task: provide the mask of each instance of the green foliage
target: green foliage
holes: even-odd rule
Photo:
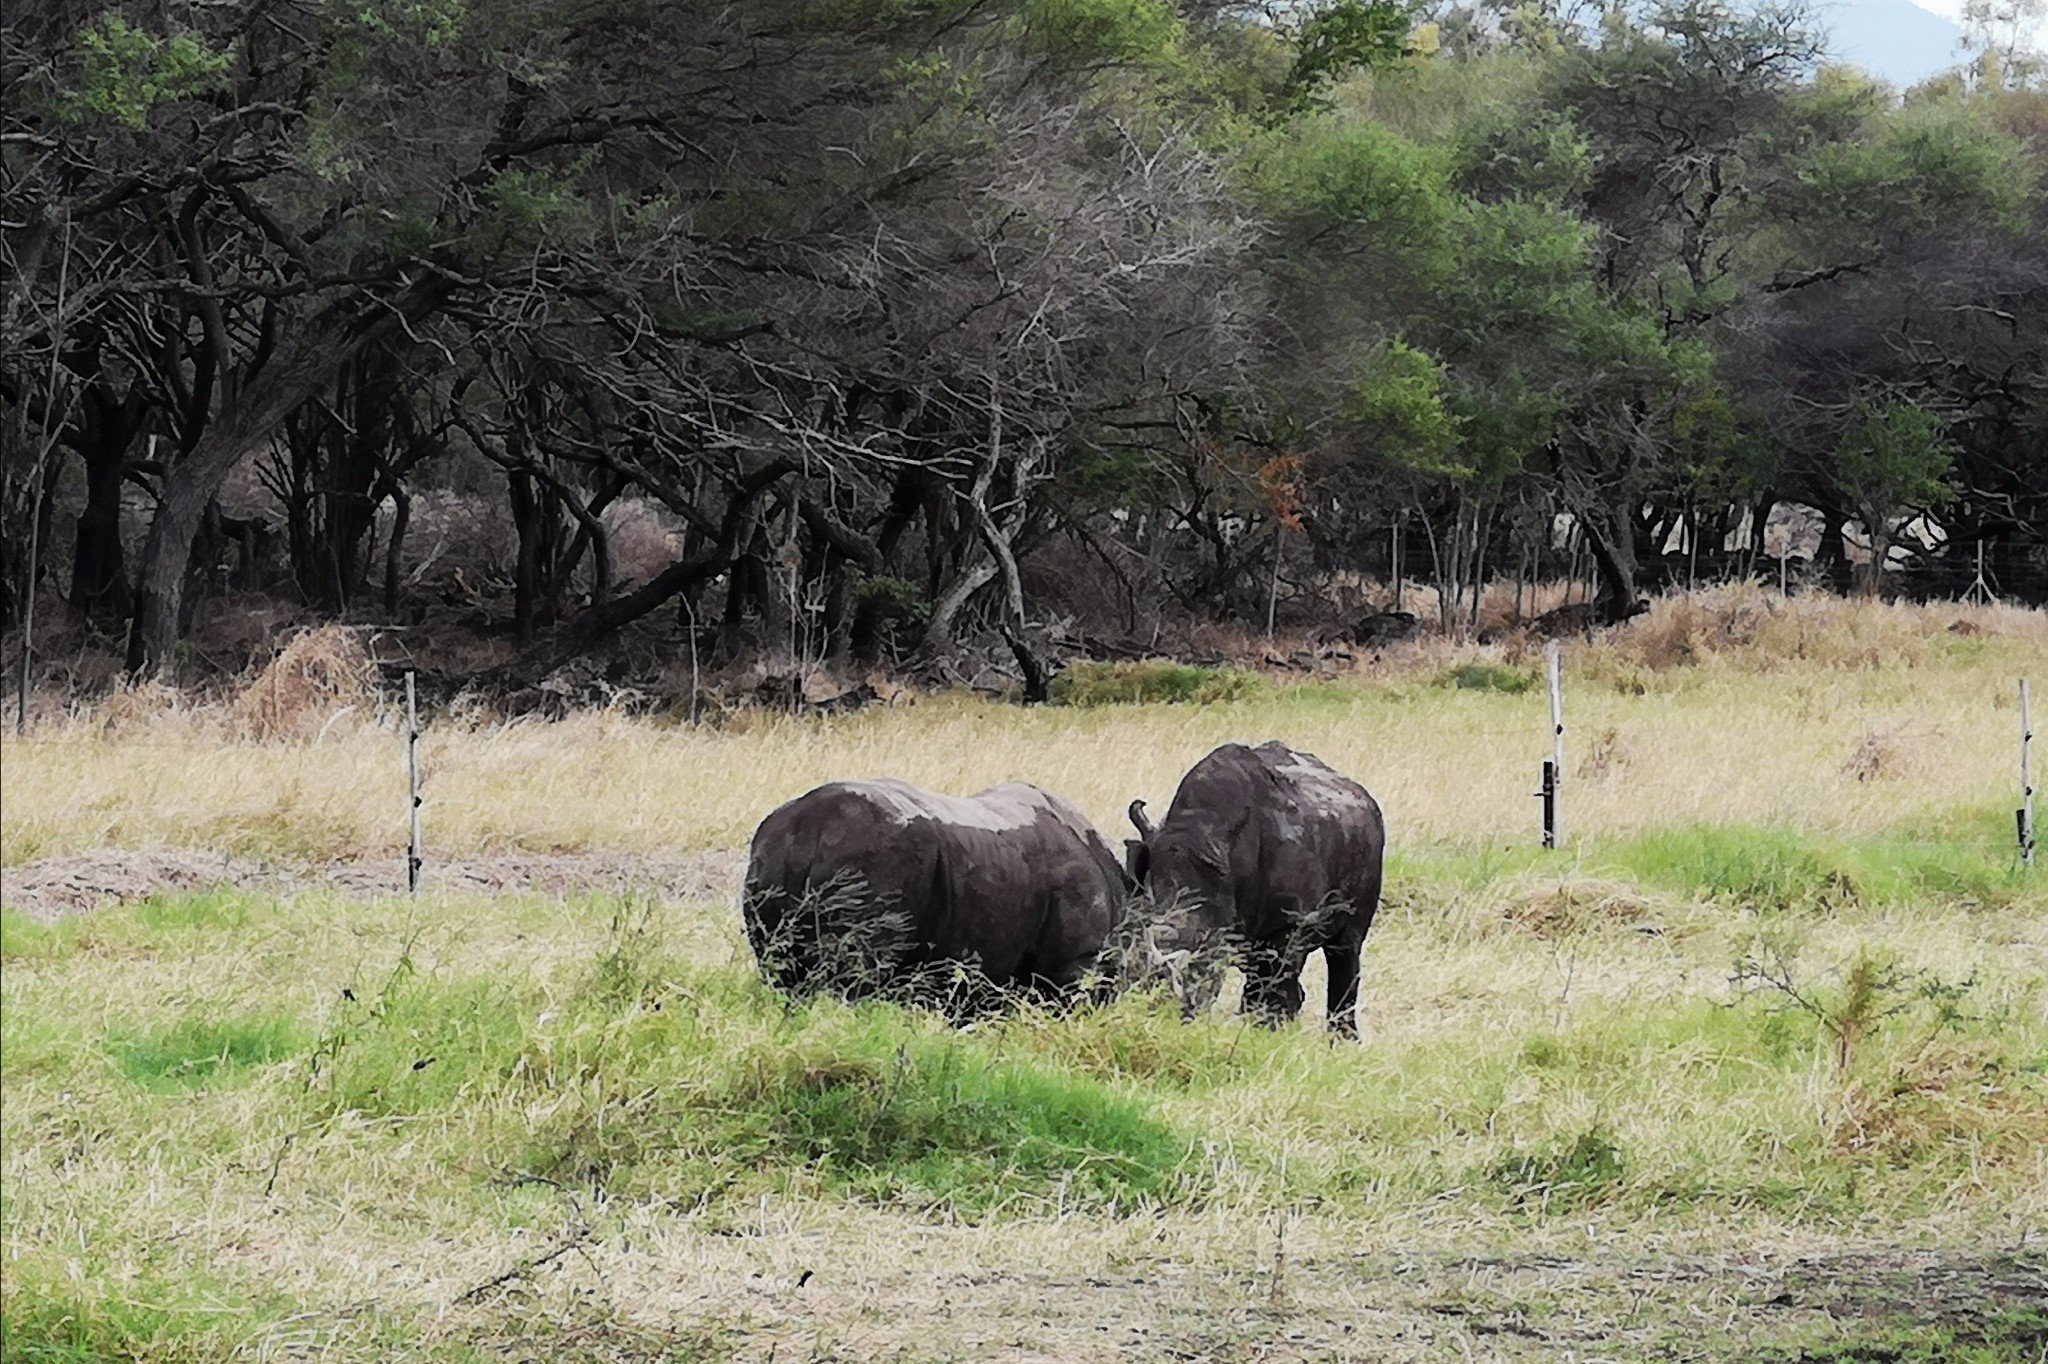
[[[209,48],[200,37],[188,33],[156,34],[134,26],[119,14],[108,14],[80,32],[74,48],[79,65],[78,86],[68,94],[67,108],[71,118],[104,117],[136,130],[146,127],[152,110],[162,104],[197,96],[220,87],[232,61],[230,54]]]
[[[1937,414],[1917,405],[1902,403],[1876,405],[1861,402],[1849,415],[1835,452],[1836,477],[1844,492],[1860,507],[1885,516],[1903,507],[1940,508],[1956,494],[1952,480],[1954,447],[1946,438],[1944,420]]]
[[[1970,223],[2010,230],[2021,227],[2039,172],[2018,141],[1989,123],[1980,109],[1954,101],[1889,113],[1868,123],[1860,136],[1828,141],[1816,148],[1806,177],[1808,209],[1883,242],[1909,234],[1951,231]]]
[[[1295,37],[1296,55],[1286,80],[1289,107],[1298,114],[1327,104],[1329,87],[1351,71],[1394,64],[1407,52],[1415,5],[1405,0],[1324,0],[1315,6]]]
[[[1126,662],[1102,662],[1082,660],[1069,664],[1050,684],[1051,699],[1057,704],[1085,707],[1153,702],[1208,704],[1239,700],[1255,694],[1262,686],[1256,675],[1241,669],[1204,667],[1157,660]]]
[[[929,617],[930,605],[922,586],[906,579],[884,576],[874,576],[863,580],[856,593],[856,599],[881,618],[919,622]]]
[[[1255,196],[1278,216],[1292,221],[1298,234],[1311,239],[1329,238],[1348,252],[1368,252],[1378,268],[1398,263],[1424,277],[1433,277],[1445,267],[1446,230],[1454,215],[1454,199],[1449,186],[1449,159],[1441,149],[1418,144],[1374,123],[1346,125],[1320,118],[1264,140],[1252,168],[1250,186]]]
[[[1378,454],[1409,467],[1436,473],[1465,472],[1450,459],[1458,438],[1459,419],[1447,406],[1444,371],[1433,357],[1396,339],[1374,348],[1353,380],[1342,411],[1343,419]]]
[[[1455,176],[1460,189],[1484,201],[1527,201],[1565,207],[1588,188],[1592,174],[1591,147],[1585,135],[1562,111],[1498,106],[1461,131],[1456,144]]]
[[[1536,671],[1532,668],[1482,662],[1470,662],[1447,668],[1434,679],[1435,685],[1453,688],[1460,690],[1520,694],[1534,689],[1539,681]]]
[[[1167,63],[1178,55],[1182,30],[1175,8],[1168,0],[1024,0],[1020,18],[1030,45],[1066,61],[1094,64],[1153,65]]]
[[[352,23],[366,33],[395,38],[431,48],[452,44],[461,36],[470,18],[468,0],[357,0],[347,14]]]

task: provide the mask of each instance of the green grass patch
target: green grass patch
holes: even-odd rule
[[[306,1048],[312,1037],[298,1019],[277,1015],[223,1016],[198,1008],[162,1028],[117,1030],[105,1039],[105,1049],[126,1076],[149,1089],[193,1088],[232,1081],[240,1072],[274,1063]]]
[[[69,949],[69,936],[61,931],[61,925],[38,922],[20,910],[8,907],[0,909],[0,964],[58,959]]]
[[[1467,662],[1445,669],[1435,676],[1435,685],[1461,690],[1513,694],[1520,694],[1533,690],[1539,683],[1538,673],[1532,668],[1485,662]]]
[[[903,1036],[900,1024],[883,1016],[856,1047],[841,1049],[826,1066],[798,1068],[756,1099],[752,1111],[735,1124],[735,1149],[764,1166],[787,1162],[816,1165],[828,1185],[863,1201],[928,1203],[975,1217],[1000,1209],[1132,1211],[1140,1207],[1184,1203],[1201,1185],[1190,1172],[1190,1143],[1158,1119],[1144,1101],[1114,1093],[1098,1083],[1015,1060],[994,1058],[964,1039]]]
[[[1745,1364],[2016,1364],[2048,1358],[2048,1311],[2024,1309],[1997,1311],[1973,1320],[1931,1322],[1901,1313],[1889,1320],[1859,1321],[1821,1331],[1809,1328],[1796,1331],[1803,1342],[1778,1344],[1747,1356]]]
[[[130,905],[62,916],[42,923],[15,908],[0,909],[0,963],[57,961],[74,953],[148,952],[229,931],[246,929],[271,910],[269,902],[249,893],[227,889],[156,894]]]
[[[251,1336],[252,1317],[283,1317],[287,1305],[258,1305],[188,1264],[171,1273],[157,1267],[124,1282],[67,1279],[39,1264],[26,1273],[11,1273],[0,1306],[0,1358],[11,1364],[108,1364],[114,1360],[154,1364],[212,1364],[241,1355]]]
[[[1396,849],[1389,853],[1388,884],[1398,895],[1402,886],[1485,888],[1508,876],[1553,875],[1612,879],[1692,898],[1759,910],[1831,910],[1848,905],[1909,906],[1938,902],[1979,909],[2048,902],[2048,880],[2020,866],[2008,826],[1981,811],[1971,810],[1906,829],[1862,836],[1815,834],[1784,827],[1752,825],[1702,825],[1585,841],[1574,849],[1549,853],[1531,843],[1507,845],[1488,843],[1448,848]]]
[[[1656,832],[1607,843],[1588,851],[1590,865],[1618,868],[1643,881],[1692,894],[1765,909],[1825,908],[1858,898],[1855,880],[1836,851],[1810,836],[1789,830],[1752,827],[1704,827]]]
[[[1241,700],[1261,692],[1266,686],[1257,675],[1239,668],[1198,666],[1159,660],[1104,662],[1082,660],[1069,664],[1050,684],[1051,699],[1057,704],[1079,707],[1150,703],[1211,703]]]
[[[1576,1133],[1547,1140],[1530,1149],[1516,1152],[1499,1161],[1487,1174],[1491,1182],[1505,1192],[1516,1208],[1547,1213],[1575,1211],[1611,1200],[1619,1191],[1627,1175],[1627,1162],[1619,1145],[1604,1127],[1597,1124]]]

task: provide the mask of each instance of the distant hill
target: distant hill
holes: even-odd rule
[[[1851,63],[1903,89],[1957,64],[1963,58],[1958,46],[1964,32],[1958,23],[1918,7],[1909,0],[1817,0],[1816,12],[1830,34],[1829,55],[1835,61]]]

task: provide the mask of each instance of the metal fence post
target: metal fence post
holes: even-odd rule
[[[414,672],[408,671],[406,675],[407,736],[406,751],[409,786],[409,839],[407,863],[407,885],[409,894],[417,892],[422,866],[420,777],[417,753],[419,730],[417,719]]]
[[[2022,803],[2017,813],[2018,837],[2022,863],[2029,867],[2034,866],[2035,840],[2033,818],[2033,788],[2031,782],[2030,748],[2031,738],[2029,682],[2023,677],[2019,683],[2021,731],[2020,770]]]
[[[1553,744],[1553,757],[1544,763],[1541,796],[1543,803],[1543,847],[1556,849],[1561,843],[1561,784],[1564,767],[1564,725],[1562,704],[1559,642],[1553,640],[1546,645],[1546,665]]]

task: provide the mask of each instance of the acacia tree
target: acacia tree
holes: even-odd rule
[[[402,495],[404,405],[377,407],[368,358],[402,351],[410,384],[479,402],[465,437],[503,462],[524,529],[521,583],[539,583],[543,508],[559,503],[579,522],[562,569],[601,538],[590,502],[637,485],[707,532],[729,519],[698,494],[753,486],[772,464],[876,489],[921,509],[936,627],[993,576],[1017,599],[1016,512],[1084,405],[1123,404],[1171,346],[1107,349],[1102,340],[1171,296],[1187,327],[1228,327],[1228,282],[1175,289],[1233,241],[1198,153],[1167,136],[1121,130],[1078,74],[1137,61],[1179,39],[1164,5],[897,7],[607,5],[590,12],[481,3],[332,8],[251,1],[83,14],[55,7],[9,25],[8,238],[18,289],[45,299],[59,271],[76,278],[64,362],[117,409],[165,436],[150,532],[136,571],[132,665],[163,670],[173,660],[188,560],[203,516],[230,471],[290,433],[346,486],[323,491],[336,565],[318,570],[316,596],[340,599],[369,505]],[[783,522],[820,535],[838,560],[877,565],[819,496],[783,497]],[[738,524],[734,582],[761,585],[767,527]],[[18,365],[4,393],[24,409],[48,405],[47,382]],[[49,327],[46,308],[10,311],[15,338]],[[579,467],[587,496],[542,470]],[[128,440],[97,442],[132,472]]]

